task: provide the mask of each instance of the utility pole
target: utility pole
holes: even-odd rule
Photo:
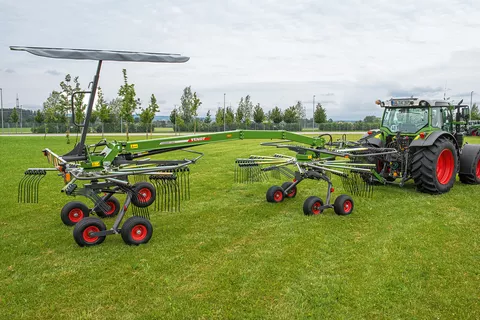
[[[312,117],[313,115],[312,122],[312,129],[314,132],[314,121],[315,105],[315,95],[313,95],[313,110]]]
[[[224,92],[224,111],[223,109],[224,113],[223,111],[224,119],[224,131],[226,131],[226,123],[225,121],[226,117],[225,119],[226,115],[225,106],[225,101],[226,95]]]
[[[473,92],[475,91],[471,91],[471,97],[470,110],[472,108],[473,104],[472,105],[473,99]]]
[[[3,90],[4,89],[0,88],[0,97],[1,113],[2,130],[2,134],[4,130],[4,126],[3,109]]]

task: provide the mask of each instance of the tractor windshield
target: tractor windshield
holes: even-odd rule
[[[387,127],[390,131],[395,132],[404,132],[415,133],[428,124],[428,108],[404,108],[387,108],[385,111],[382,123],[382,126]]]

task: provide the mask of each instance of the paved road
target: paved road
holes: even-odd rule
[[[337,135],[342,134],[363,134],[366,132],[360,131],[356,132],[350,131],[340,132],[294,132],[298,134],[311,135],[315,135],[324,134],[328,133]],[[0,137],[40,137],[45,135],[43,134],[23,133],[11,134],[3,133],[5,134],[0,134]],[[173,136],[175,133],[162,132],[154,133],[154,136]],[[104,136],[125,136],[125,133],[109,133]],[[131,133],[128,135],[132,136],[145,137],[145,133]],[[47,136],[59,137],[63,137],[66,135],[63,133],[59,134],[48,134]],[[91,137],[96,136],[102,137],[101,133],[90,133],[87,135]],[[177,135],[193,135],[193,133],[177,133]],[[71,133],[70,138],[74,138],[77,136]],[[208,133],[196,133],[199,134],[210,134]],[[210,133],[215,133],[214,131]]]

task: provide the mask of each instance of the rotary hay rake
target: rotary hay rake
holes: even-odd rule
[[[72,123],[82,129],[80,142],[67,154],[59,155],[47,148],[42,151],[53,168],[31,168],[25,171],[25,175],[19,185],[18,202],[35,203],[39,201],[39,183],[48,172],[59,172],[64,181],[64,187],[60,190],[68,196],[82,196],[93,202],[92,208],[79,201],[71,201],[62,208],[60,215],[64,224],[74,226],[73,237],[79,246],[91,246],[101,244],[108,235],[120,234],[126,244],[135,245],[147,243],[153,235],[153,227],[149,220],[150,211],[179,211],[181,202],[190,199],[190,165],[195,164],[204,154],[186,148],[213,143],[248,139],[281,140],[281,142],[269,142],[262,145],[288,149],[296,153],[295,157],[277,154],[272,157],[258,156],[236,160],[235,181],[250,183],[267,180],[269,171],[273,178],[284,176],[294,181],[284,183],[281,187],[273,186],[267,192],[267,201],[280,202],[285,198],[295,198],[298,184],[305,179],[322,180],[328,183],[326,202],[315,196],[309,197],[304,204],[304,214],[319,214],[325,209],[333,207],[338,214],[350,214],[353,209],[353,198],[342,194],[331,205],[331,194],[333,190],[331,175],[341,176],[345,188],[355,195],[371,196],[373,188],[365,183],[366,178],[376,174],[373,165],[364,163],[361,158],[370,155],[391,152],[385,149],[360,147],[355,143],[346,141],[346,136],[338,142],[327,141],[323,136],[309,137],[285,131],[256,131],[244,130],[128,142],[103,140],[93,145],[85,144],[103,60],[120,61],[180,63],[188,61],[188,57],[172,54],[27,47],[11,47],[12,50],[26,51],[36,55],[52,58],[98,60],[98,66],[92,84],[84,121],[81,125],[75,122],[72,96]],[[174,151],[184,151],[196,156],[177,160],[154,160],[151,156]],[[108,230],[101,218],[116,217],[112,227]],[[132,215],[122,224],[128,208],[132,208]],[[118,194],[125,197],[124,204],[119,203]],[[294,142],[302,145],[284,144]]]

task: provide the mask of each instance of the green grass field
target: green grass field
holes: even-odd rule
[[[416,193],[412,184],[403,187],[376,187],[373,199],[355,197],[355,210],[350,216],[342,217],[327,209],[322,216],[308,217],[302,213],[302,203],[310,194],[325,198],[326,184],[309,181],[300,184],[297,197],[278,204],[266,203],[264,194],[270,185],[283,183],[278,181],[245,185],[233,183],[234,159],[252,154],[272,155],[279,149],[259,146],[262,141],[244,141],[206,145],[195,149],[205,152],[205,157],[191,167],[191,200],[184,202],[180,213],[151,213],[154,230],[153,238],[148,244],[136,247],[125,245],[119,235],[109,236],[100,246],[81,248],[73,241],[72,228],[62,225],[59,214],[63,205],[72,199],[59,192],[64,182],[52,172],[41,182],[39,204],[17,204],[17,185],[27,167],[49,167],[40,150],[47,147],[61,154],[73,148],[60,137],[0,137],[3,153],[0,165],[0,253],[0,319],[305,319],[480,319],[480,210],[477,203],[480,187],[457,183],[450,193],[438,196]],[[339,179],[334,178],[336,196],[343,192]],[[480,138],[469,138],[470,143],[480,143]],[[114,220],[105,219],[108,228]],[[178,157],[190,157],[179,152]],[[96,136],[90,143],[100,140]]]

